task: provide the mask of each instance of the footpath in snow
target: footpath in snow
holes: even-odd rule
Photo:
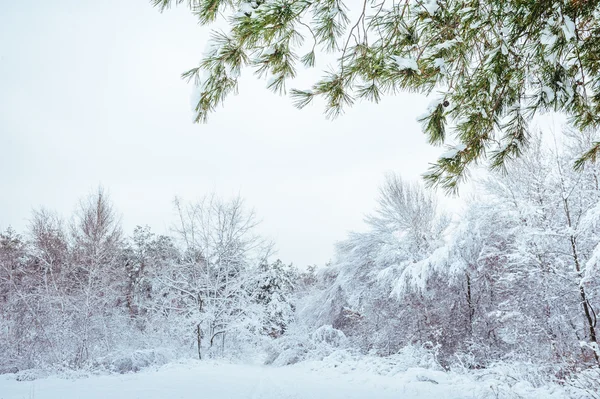
[[[509,386],[497,380],[481,378],[418,368],[384,374],[380,371],[364,369],[360,363],[336,364],[320,362],[307,362],[285,367],[274,367],[233,364],[211,361],[189,361],[181,363],[175,363],[137,373],[117,375],[96,375],[74,379],[51,377],[27,381],[18,381],[15,375],[0,375],[0,399],[223,399],[392,399],[428,398],[447,399],[522,397],[527,398],[567,398],[565,391],[556,387],[534,388],[524,381]]]

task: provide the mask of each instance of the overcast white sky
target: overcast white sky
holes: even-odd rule
[[[196,65],[206,44],[207,33],[183,7],[161,14],[145,0],[29,0],[3,1],[0,14],[0,226],[24,230],[32,209],[44,206],[69,217],[79,199],[101,184],[106,187],[123,218],[124,228],[129,234],[136,224],[149,224],[158,234],[167,232],[173,218],[172,200],[176,194],[189,201],[213,191],[226,196],[240,193],[263,220],[261,231],[275,240],[281,260],[299,265],[321,264],[332,258],[334,242],[343,239],[348,231],[362,229],[363,215],[372,209],[385,172],[397,171],[407,178],[417,179],[442,150],[428,146],[415,118],[424,111],[429,100],[409,94],[386,99],[381,105],[359,104],[338,120],[328,122],[317,105],[298,112],[287,98],[274,95],[251,76],[241,82],[239,96],[231,97],[207,125],[193,125],[189,99],[192,88],[180,79],[180,73]],[[299,82],[296,86],[304,88],[308,82]]]

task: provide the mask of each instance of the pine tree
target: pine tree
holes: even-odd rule
[[[253,287],[255,300],[259,304],[263,307],[263,314],[261,322],[263,326],[263,332],[268,335],[275,338],[279,337],[286,332],[289,324],[293,321],[295,308],[292,302],[292,294],[294,290],[294,280],[297,274],[294,268],[290,265],[286,265],[279,259],[272,263],[262,262],[259,267],[259,271],[257,277],[257,287]]]
[[[236,91],[241,71],[248,66],[260,77],[269,76],[268,88],[278,93],[286,92],[286,81],[296,76],[298,64],[314,68],[318,53],[334,53],[338,64],[308,90],[291,90],[296,106],[303,108],[317,96],[325,99],[327,116],[335,117],[357,100],[379,101],[383,95],[404,91],[435,93],[437,98],[420,120],[431,144],[440,146],[455,140],[459,143],[438,159],[425,177],[429,183],[453,191],[468,172],[467,167],[488,157],[491,168],[501,168],[507,159],[519,156],[526,146],[530,135],[529,122],[535,114],[551,110],[566,113],[578,129],[597,128],[600,124],[600,2],[579,0],[509,1],[408,0],[399,2],[364,0],[359,9],[350,11],[342,0],[186,0],[187,4],[203,25],[211,25],[222,17],[228,22],[229,32],[214,31],[201,65],[184,73],[182,77],[194,81],[200,92],[196,108],[196,122],[203,121],[231,93]],[[600,150],[600,142],[594,144],[576,163],[580,168],[586,160],[594,160]],[[153,4],[163,10],[185,0],[152,0]],[[350,13],[359,14],[351,22]]]

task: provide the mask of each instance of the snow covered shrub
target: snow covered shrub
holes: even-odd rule
[[[265,360],[265,364],[269,364],[277,366],[282,366],[296,363],[307,358],[307,353],[315,347],[309,338],[309,332],[302,328],[293,324],[286,334],[277,339],[270,341],[266,349],[267,354]]]
[[[292,364],[306,360],[321,360],[326,357],[339,350],[343,350],[347,348],[349,343],[343,332],[335,329],[329,325],[323,326],[310,333],[304,326],[292,325],[289,332],[277,339],[272,341],[267,351],[267,356],[264,363],[279,366]]]
[[[559,371],[559,365],[552,364],[542,365],[537,363],[529,362],[510,361],[508,362],[496,362],[485,368],[475,370],[461,369],[454,367],[453,371],[476,376],[477,379],[485,381],[488,380],[493,381],[499,385],[507,385],[511,386],[517,383],[534,387],[541,387],[549,385],[557,381],[556,375]]]
[[[172,349],[162,348],[139,350],[129,352],[116,352],[99,358],[94,363],[94,368],[101,368],[113,372],[122,373],[136,372],[144,368],[151,366],[158,366],[166,364],[176,358],[177,354]]]
[[[286,349],[278,354],[278,356],[273,360],[271,364],[278,367],[285,366],[297,363],[304,360],[304,354],[301,350],[293,349]]]
[[[314,343],[318,345],[323,344],[336,348],[340,348],[345,346],[348,344],[348,340],[343,332],[334,328],[330,325],[325,325],[320,327],[311,334],[311,338]]]
[[[600,399],[600,368],[596,367],[594,368],[586,369],[573,374],[567,381],[568,385],[571,386],[576,394],[583,395],[578,397],[583,397],[586,395],[590,395],[586,397],[594,399]]]
[[[15,379],[18,381],[34,381],[34,380],[48,377],[50,374],[48,370],[41,369],[37,369],[31,368],[33,369],[29,369],[20,371],[15,374]]]
[[[20,370],[15,366],[10,366],[12,367],[8,367],[0,368],[0,375],[7,374],[14,374],[18,372]]]
[[[406,370],[410,368],[419,367],[434,370],[441,370],[442,368],[437,359],[439,346],[434,346],[428,343],[421,345],[409,345],[405,346],[397,353],[389,357],[395,364],[397,369],[402,369]]]

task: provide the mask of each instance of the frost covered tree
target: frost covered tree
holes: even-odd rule
[[[322,53],[333,53],[337,64],[309,89],[290,91],[297,106],[304,107],[316,97],[323,98],[328,116],[336,116],[357,100],[379,101],[382,96],[400,91],[435,93],[436,99],[421,118],[423,129],[432,144],[441,145],[457,139],[458,144],[449,155],[441,157],[426,177],[429,182],[453,191],[467,172],[467,167],[489,155],[492,168],[501,167],[505,161],[522,153],[530,137],[529,120],[537,113],[551,110],[565,112],[579,129],[597,128],[600,124],[600,79],[599,4],[594,1],[562,0],[538,1],[421,0],[391,1],[366,0],[348,5],[341,0],[258,0],[254,1],[186,0],[152,0],[153,4],[163,10],[175,4],[186,3],[202,25],[227,26],[224,30],[215,30],[200,65],[183,74],[184,78],[194,81],[200,91],[196,105],[196,121],[206,121],[207,117],[229,94],[236,92],[241,71],[248,68],[260,77],[269,76],[267,87],[278,93],[285,92],[288,81],[297,75],[299,66],[314,67],[317,60],[332,58]],[[593,142],[579,161],[594,160],[600,148],[600,143]]]
[[[475,364],[506,356],[558,363],[588,364],[597,362],[596,318],[598,281],[595,250],[600,240],[597,208],[599,197],[596,165],[580,173],[570,167],[580,151],[596,138],[571,132],[564,139],[566,148],[560,151],[543,143],[539,136],[535,136],[528,153],[509,164],[510,174],[494,173],[478,185],[479,197],[471,201],[463,215],[450,231],[445,252],[438,260],[438,269],[448,276],[446,285],[427,281],[427,291],[445,300],[449,299],[460,311],[443,325],[444,337],[454,325],[464,332],[464,336],[454,335],[454,342],[443,342],[444,346],[473,355]]]
[[[22,237],[13,229],[9,227],[6,231],[0,233],[0,274],[0,298],[4,304],[8,302],[12,292],[19,282],[24,272],[23,267],[23,263],[26,252],[25,243]]]
[[[294,318],[294,281],[299,274],[291,265],[269,261],[272,245],[255,232],[258,222],[254,213],[246,208],[240,197],[227,201],[211,195],[196,203],[176,203],[181,221],[174,237],[154,234],[148,227],[137,227],[130,238],[124,237],[117,215],[105,191],[100,189],[81,201],[69,224],[53,212],[43,209],[32,212],[27,233],[21,236],[11,229],[0,233],[0,371],[38,367],[105,367],[123,372],[136,369],[136,359],[156,356],[164,346],[167,351],[189,351],[192,347],[199,355],[230,355],[254,348],[283,335]]]
[[[77,296],[74,283],[70,278],[73,272],[72,251],[69,234],[62,218],[57,214],[46,209],[41,209],[33,212],[29,225],[28,237],[29,241],[27,280],[23,287],[29,293],[28,308],[32,317],[37,321],[35,328],[31,328],[30,343],[30,351],[45,361],[67,363],[73,360],[73,347],[67,344],[75,342],[73,323],[76,311],[70,295]]]
[[[107,327],[113,320],[110,316],[114,314],[115,307],[122,308],[125,277],[125,266],[121,256],[123,238],[120,221],[106,192],[101,188],[80,202],[71,225],[72,247],[71,261],[72,265],[68,277],[72,284],[72,304],[76,317],[73,327],[73,338],[78,346],[74,362],[78,364],[85,363],[91,355],[90,353],[96,341],[102,340],[106,343],[112,342],[118,332]]]
[[[121,254],[121,233],[119,221],[105,192],[101,188],[81,202],[69,229],[58,214],[43,209],[34,211],[29,224],[28,233],[20,246],[20,267],[13,272],[12,284],[13,304],[19,308],[18,317],[13,319],[12,330],[19,338],[13,337],[12,342],[20,342],[28,349],[13,351],[13,364],[17,367],[32,367],[52,364],[76,367],[87,365],[101,353],[111,350],[120,338],[125,326],[120,318],[120,311],[123,300],[124,265],[120,262]],[[10,264],[0,258],[0,265],[3,269]]]
[[[439,362],[446,365],[457,360],[466,367],[485,367],[495,360],[506,359],[533,361],[566,368],[588,367],[598,363],[597,315],[600,304],[600,229],[598,168],[595,164],[576,172],[571,166],[581,151],[598,139],[595,135],[569,131],[557,138],[564,146],[551,146],[536,135],[532,136],[530,151],[506,165],[510,173],[494,172],[477,182],[477,193],[451,222],[436,210],[434,198],[421,188],[406,183],[393,176],[383,186],[376,212],[367,218],[368,230],[363,233],[353,233],[338,245],[334,262],[318,272],[317,292],[307,294],[313,299],[300,315],[313,327],[329,325],[344,332],[356,348],[384,355],[394,353],[404,346],[416,344],[436,348]]]
[[[11,227],[0,234],[0,353],[4,354],[0,358],[0,369],[9,369],[15,365],[20,358],[28,355],[28,329],[33,322],[31,315],[27,308],[28,304],[22,288],[26,273],[26,261],[27,249],[23,237],[18,234]]]
[[[489,212],[499,220],[506,220],[508,244],[502,251],[506,257],[502,284],[507,294],[504,313],[510,312],[513,317],[524,317],[522,323],[531,323],[539,331],[544,333],[551,349],[556,356],[563,356],[581,344],[583,355],[592,355],[598,362],[595,308],[597,304],[598,275],[589,269],[595,268],[594,250],[600,241],[598,205],[600,194],[598,187],[598,171],[594,166],[581,173],[574,172],[569,166],[581,148],[590,144],[594,136],[583,137],[577,133],[574,137],[567,137],[567,149],[563,151],[551,150],[539,142],[534,144],[531,153],[515,162],[511,175],[487,181],[487,188],[495,208]],[[537,313],[531,313],[532,298],[538,298]],[[560,307],[551,298],[561,298]]]
[[[177,232],[184,246],[184,259],[159,277],[159,281],[168,292],[166,309],[181,316],[186,335],[193,331],[197,342],[198,356],[202,357],[201,350],[204,345],[213,351],[220,343],[220,352],[224,351],[227,334],[236,331],[242,334],[260,329],[260,316],[261,306],[254,301],[257,291],[256,276],[262,263],[267,261],[271,251],[271,244],[256,233],[258,222],[254,213],[246,209],[241,198],[237,197],[229,201],[221,199],[212,194],[196,203],[185,204],[177,199],[175,204],[179,215],[179,224]]]
[[[127,277],[126,296],[127,307],[131,315],[134,316],[156,311],[156,307],[160,300],[159,284],[156,280],[163,273],[174,267],[180,260],[180,254],[172,238],[167,236],[153,234],[149,226],[136,226],[130,241],[124,252]]]
[[[353,233],[345,240],[338,244],[335,261],[321,273],[321,278],[329,281],[321,294],[317,296],[313,305],[307,312],[316,315],[316,325],[330,324],[354,339],[363,350],[376,350],[383,354],[393,353],[406,343],[417,340],[408,333],[406,328],[413,323],[418,324],[423,315],[407,306],[408,302],[403,300],[398,301],[398,297],[418,301],[419,293],[411,287],[420,285],[429,273],[428,258],[443,245],[442,234],[449,221],[437,208],[437,202],[434,196],[419,185],[403,181],[398,175],[389,175],[380,191],[377,210],[366,219],[369,231],[362,233]]]
[[[294,292],[295,284],[294,280],[297,276],[296,270],[290,265],[286,265],[279,259],[270,264],[266,262],[262,263],[259,267],[257,278],[257,285],[255,297],[255,301],[263,307],[262,325],[262,330],[269,336],[276,338],[284,334],[294,318],[295,307],[292,296]]]

